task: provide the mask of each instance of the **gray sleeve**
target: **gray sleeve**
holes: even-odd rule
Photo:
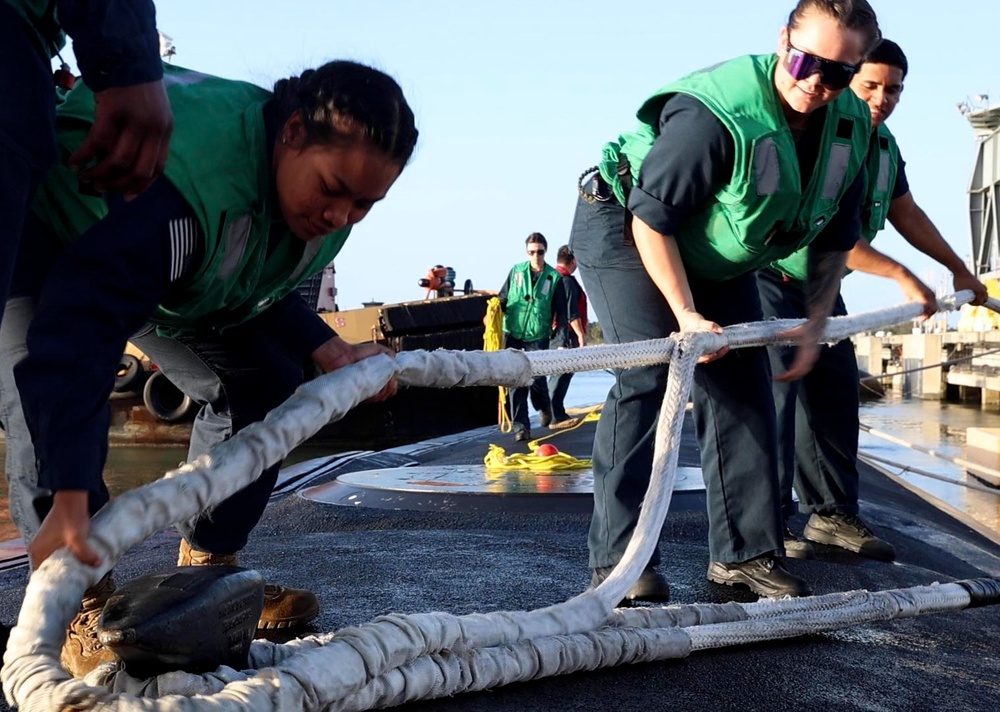
[[[637,181],[628,199],[628,209],[659,233],[676,236],[684,219],[711,199],[716,190],[732,176],[734,161],[734,142],[729,132],[712,112],[701,102],[687,95],[679,94],[669,98],[661,112],[659,134],[641,167]]]

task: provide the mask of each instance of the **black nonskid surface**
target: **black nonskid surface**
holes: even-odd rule
[[[494,690],[405,705],[412,711],[615,710],[643,712],[664,709],[707,710],[996,710],[1000,705],[1000,608],[990,607],[883,623],[771,643],[695,653],[683,660],[634,665],[516,684]],[[323,606],[312,633],[370,621],[382,613],[444,611],[459,614],[500,610],[529,610],[562,601],[584,590],[588,582],[586,513],[532,514],[513,512],[428,512],[321,505],[294,495],[272,502],[242,557],[242,564],[259,569],[270,582],[312,587]],[[790,570],[808,579],[818,593],[861,589],[882,590],[1000,574],[1000,548],[868,468],[863,470],[862,513],[898,551],[898,561],[889,565],[821,546],[818,560],[789,562]],[[753,595],[707,582],[707,522],[703,511],[671,511],[661,538],[664,572],[670,580],[674,603],[750,601]],[[126,555],[115,572],[122,579],[167,568],[176,560],[177,534],[163,532]],[[497,434],[419,455],[420,466],[480,462],[488,441],[513,444],[512,438]],[[23,594],[24,570],[0,574],[0,623],[13,623]],[[689,438],[681,454],[682,464],[698,464]],[[583,449],[590,435],[584,427],[572,435]],[[806,518],[799,516],[792,523],[800,530]]]

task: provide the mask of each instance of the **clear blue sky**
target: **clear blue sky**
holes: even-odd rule
[[[633,127],[635,109],[656,88],[690,71],[742,54],[772,52],[793,0],[616,3],[587,0],[397,0],[341,1],[159,0],[158,26],[175,40],[177,64],[270,87],[278,79],[338,57],[371,63],[398,78],[414,109],[422,137],[413,161],[387,197],[355,230],[336,263],[340,308],[352,308],[369,299],[396,301],[423,298],[416,281],[436,262],[455,267],[460,283],[470,277],[479,288],[498,289],[511,265],[524,259],[523,240],[533,230],[544,233],[553,249],[567,240],[575,202],[576,176],[598,160],[603,142]],[[888,123],[901,143],[913,194],[963,258],[970,254],[966,191],[975,151],[974,135],[955,103],[980,93],[1000,103],[999,0],[953,0],[944,4],[910,0],[873,0],[884,35],[901,43],[911,66],[900,106]],[[902,301],[895,285],[857,274],[844,282],[848,308],[856,312]],[[875,244],[907,264],[934,288],[945,274],[889,230]],[[641,18],[625,14],[645,8]]]

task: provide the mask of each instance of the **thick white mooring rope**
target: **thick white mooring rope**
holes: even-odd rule
[[[410,352],[368,359],[305,384],[285,404],[197,460],[167,474],[166,478],[121,496],[95,516],[90,543],[105,563],[98,570],[83,565],[64,550],[54,555],[32,574],[17,624],[10,637],[1,675],[7,700],[24,711],[62,708],[132,710],[361,710],[499,686],[507,683],[626,663],[682,657],[692,650],[798,635],[861,623],[966,607],[973,601],[967,589],[955,583],[876,593],[856,592],[755,604],[697,605],[627,611],[613,609],[640,575],[655,546],[669,506],[676,471],[682,421],[698,356],[726,345],[736,348],[776,342],[778,332],[802,322],[785,320],[727,327],[725,334],[687,333],[656,341],[545,352]],[[280,645],[257,641],[251,646],[251,671],[241,672],[224,668],[206,676],[175,672],[150,680],[136,680],[123,673],[100,668],[85,681],[72,679],[59,665],[59,652],[68,624],[77,611],[85,589],[111,568],[124,551],[160,530],[194,516],[246,486],[264,468],[283,459],[298,444],[375,393],[395,374],[404,385],[442,387],[482,385],[526,386],[537,375],[666,363],[672,362],[657,431],[652,478],[633,538],[621,563],[602,585],[559,605],[528,612],[504,612],[458,616],[442,613],[385,616],[365,625]],[[902,323],[922,313],[919,304],[908,304],[829,320],[825,338],[833,342],[854,333]],[[942,300],[942,309],[954,309],[972,299],[969,291]]]

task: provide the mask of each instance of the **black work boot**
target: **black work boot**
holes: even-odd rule
[[[804,528],[804,538],[817,543],[835,546],[881,561],[893,561],[895,557],[895,549],[891,544],[877,537],[867,525],[857,515],[832,513],[827,514],[813,513]]]
[[[667,579],[652,566],[648,566],[640,575],[636,583],[626,592],[625,597],[618,605],[622,607],[630,606],[635,602],[639,601],[663,603],[670,600],[670,588]],[[610,574],[615,567],[601,567],[593,570],[591,582],[591,587],[598,587]]]
[[[811,595],[812,591],[808,583],[786,571],[782,558],[767,554],[745,562],[733,563],[712,562],[708,567],[707,578],[712,582],[731,586],[742,585],[762,597],[772,598],[793,597]]]

